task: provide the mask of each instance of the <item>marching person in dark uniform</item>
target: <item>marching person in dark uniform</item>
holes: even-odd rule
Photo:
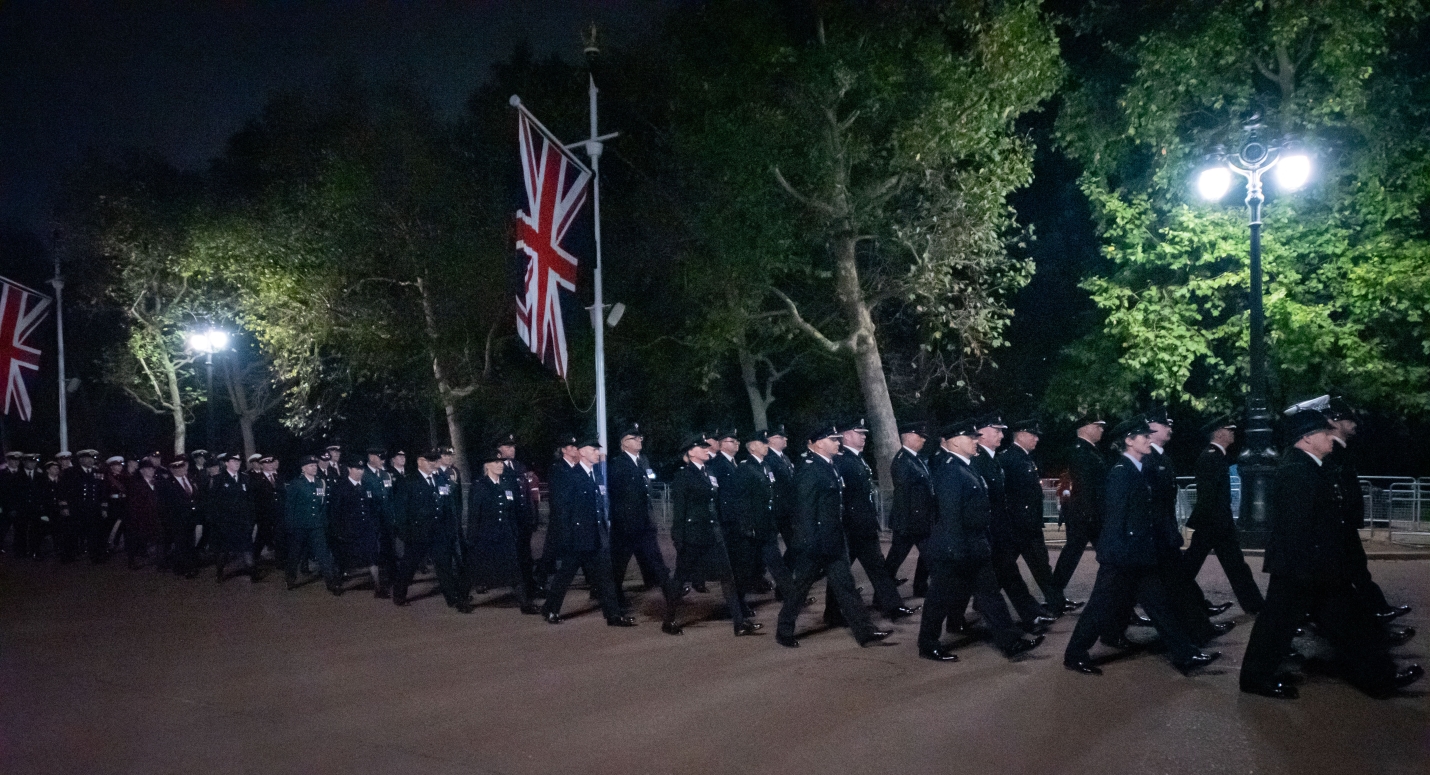
[[[1372,578],[1363,546],[1358,531],[1365,526],[1364,499],[1361,492],[1358,473],[1347,449],[1348,441],[1355,436],[1358,428],[1358,415],[1348,402],[1338,396],[1327,399],[1326,416],[1334,428],[1332,439],[1334,446],[1326,461],[1336,473],[1343,495],[1344,515],[1343,520],[1346,530],[1346,540],[1351,560],[1351,582],[1365,605],[1383,622],[1388,622],[1411,611],[1409,605],[1391,606],[1380,587]],[[1413,627],[1391,632],[1393,638],[1409,640],[1405,633],[1414,634]]]
[[[879,537],[880,527],[874,500],[874,472],[863,459],[861,453],[867,441],[868,430],[861,419],[841,427],[841,450],[833,461],[843,481],[843,517],[851,563],[859,561],[873,588],[873,604],[891,621],[913,614],[917,609],[904,606],[894,578],[886,569]],[[825,620],[832,624],[842,624],[829,584],[826,584]]]
[[[656,528],[650,517],[650,485],[655,479],[655,472],[642,452],[643,438],[639,424],[631,423],[620,432],[619,443],[621,451],[608,461],[608,482],[611,513],[611,541],[612,575],[617,603],[624,612],[630,607],[623,588],[629,562],[634,557],[644,576],[656,579],[664,594],[669,608],[678,591],[659,548]]]
[[[50,531],[44,508],[44,481],[47,475],[39,468],[40,455],[31,452],[22,458],[22,467],[11,484],[15,488],[13,505],[15,509],[13,516],[16,521],[16,544],[17,554],[33,558],[38,557],[41,540]]]
[[[793,543],[793,533],[792,526],[795,509],[794,474],[794,465],[785,451],[788,443],[787,434],[784,427],[781,423],[772,427],[767,434],[767,442],[770,452],[767,460],[775,477],[774,494],[774,512],[777,528],[786,545],[785,565],[790,568],[792,559],[788,554],[788,549]]]
[[[319,456],[320,466],[320,473],[331,486],[336,484],[346,475],[342,468],[341,445],[333,444],[326,447],[324,452]]]
[[[60,504],[60,480],[62,468],[58,460],[51,460],[46,462],[43,468],[43,475],[38,481],[37,490],[40,512],[38,523],[32,535],[32,553],[35,559],[43,559],[43,540],[46,535],[50,535],[56,554],[62,553],[65,525],[67,517],[63,516],[64,510]]]
[[[439,448],[441,455],[438,464],[438,473],[443,476],[451,488],[454,511],[460,518],[464,512],[464,493],[460,470],[455,466],[455,453],[452,447],[448,446]]]
[[[794,632],[798,616],[810,587],[822,572],[828,578],[829,590],[856,640],[862,646],[887,638],[893,631],[875,629],[855,585],[851,570],[844,518],[844,481],[833,461],[840,448],[841,433],[835,426],[825,426],[810,434],[807,444],[808,452],[796,471],[796,503],[793,581],[791,589],[785,593],[779,617],[776,638],[780,645],[793,648],[800,646]]]
[[[104,521],[105,549],[107,555],[117,550],[121,533],[127,514],[127,481],[129,477],[124,456],[116,455],[105,459],[105,517]]]
[[[1276,698],[1295,699],[1299,692],[1286,673],[1280,672],[1296,630],[1309,614],[1317,621],[1319,632],[1335,646],[1337,667],[1354,686],[1375,697],[1386,697],[1421,678],[1425,672],[1416,664],[1399,670],[1388,652],[1388,645],[1373,613],[1363,605],[1351,580],[1354,561],[1346,543],[1343,496],[1335,471],[1326,462],[1334,447],[1334,427],[1318,409],[1306,408],[1291,413],[1285,422],[1286,437],[1293,445],[1282,454],[1270,491],[1270,535],[1263,570],[1271,575],[1264,607],[1253,627],[1240,675],[1241,691]]]
[[[251,497],[248,491],[248,474],[242,470],[242,461],[239,455],[224,453],[216,456],[214,460],[222,465],[220,472],[209,480],[204,498],[207,518],[212,532],[210,547],[215,556],[217,582],[222,583],[227,565],[236,555],[244,561],[243,571],[255,584],[261,579],[252,550],[254,520]]]
[[[1064,612],[1076,610],[1083,603],[1066,600],[1065,591],[1085,550],[1090,543],[1095,545],[1101,529],[1104,507],[1104,494],[1107,476],[1107,464],[1098,446],[1102,439],[1106,424],[1099,414],[1089,412],[1079,420],[1074,445],[1069,461],[1070,494],[1061,511],[1060,520],[1066,527],[1066,539],[1053,572],[1053,584],[1060,598],[1065,600]]]
[[[550,502],[548,512],[548,524],[544,535],[541,557],[536,561],[538,584],[542,597],[549,588],[549,583],[556,570],[554,566],[557,552],[553,544],[559,534],[553,527],[555,517],[563,506],[562,500],[565,496],[563,482],[566,475],[580,470],[581,455],[578,447],[579,439],[572,434],[558,439],[556,456],[549,470],[549,488]],[[596,585],[592,584],[592,590],[596,590]]]
[[[498,441],[497,450],[502,459],[504,476],[509,480],[508,485],[517,499],[515,517],[521,536],[518,542],[518,551],[524,580],[529,594],[533,596],[544,595],[544,590],[537,582],[536,565],[532,549],[532,539],[539,526],[540,483],[536,475],[517,459],[517,440],[515,434],[507,433]]]
[[[1052,570],[1044,538],[1043,495],[1040,470],[1032,455],[1043,432],[1037,419],[1030,418],[1012,424],[1013,443],[1000,453],[998,458],[1005,474],[1006,505],[1013,531],[1015,556],[1023,559],[1044,597],[1044,608],[1055,616],[1062,615],[1067,605],[1053,581]]]
[[[753,635],[762,626],[749,620],[740,596],[726,546],[726,532],[721,526],[726,521],[721,512],[721,490],[725,487],[714,474],[709,463],[711,451],[698,436],[691,436],[683,443],[682,452],[685,463],[676,473],[671,484],[672,527],[671,536],[677,551],[677,565],[673,584],[702,583],[712,580],[719,581],[736,636]],[[677,620],[677,596],[668,598],[662,631],[672,635],[681,635],[682,629]]]
[[[768,591],[768,585],[764,578],[757,548],[747,538],[736,515],[738,509],[732,501],[737,496],[734,481],[737,465],[736,457],[741,446],[737,430],[732,428],[716,431],[717,453],[711,456],[707,466],[719,483],[719,500],[721,525],[731,566],[735,576],[741,608],[747,618],[753,614],[745,600],[747,593]]]
[[[73,560],[78,552],[78,543],[82,536],[86,543],[90,561],[100,563],[108,558],[108,525],[106,519],[106,481],[104,473],[95,467],[96,450],[86,449],[76,453],[77,465],[62,473],[60,485],[61,507],[69,512],[67,520],[71,532],[61,553],[61,561]]]
[[[316,456],[308,455],[299,460],[300,474],[285,485],[285,503],[284,530],[287,540],[285,577],[288,591],[298,588],[298,573],[303,562],[309,555],[317,562],[328,589],[334,596],[340,596],[343,591],[327,539],[328,513],[331,491],[329,484],[319,473],[319,461]]]
[[[560,608],[576,572],[580,570],[594,589],[608,626],[636,627],[636,619],[623,614],[617,602],[610,567],[610,525],[605,510],[603,495],[593,468],[599,460],[600,443],[592,438],[575,443],[579,462],[561,474],[559,481],[553,481],[553,487],[560,488],[560,498],[553,493],[553,509],[548,528],[547,546],[555,563],[555,570],[544,607],[545,621],[554,624],[561,624]]]
[[[252,550],[255,563],[259,561],[265,549],[272,549],[278,568],[286,568],[286,542],[283,532],[283,516],[286,500],[284,485],[278,474],[278,461],[274,455],[263,455],[259,461],[259,472],[249,477],[250,491],[256,528]]]
[[[1187,524],[1194,532],[1184,559],[1187,574],[1195,580],[1210,552],[1214,551],[1242,609],[1251,614],[1257,614],[1264,604],[1264,598],[1242,553],[1232,513],[1229,450],[1235,439],[1236,426],[1230,417],[1224,416],[1209,422],[1202,430],[1209,444],[1199,456],[1195,468],[1196,501]]]
[[[1110,469],[1105,490],[1105,515],[1096,549],[1099,566],[1092,594],[1065,650],[1064,667],[1085,674],[1102,674],[1090,657],[1090,650],[1100,636],[1122,632],[1134,602],[1141,604],[1167,646],[1174,665],[1185,674],[1218,659],[1220,652],[1203,653],[1197,650],[1178,615],[1158,564],[1169,548],[1179,548],[1181,537],[1153,514],[1151,478],[1143,463],[1151,450],[1151,430],[1144,417],[1139,416],[1121,423],[1113,432],[1114,442],[1123,453]]]
[[[18,495],[24,484],[21,480],[21,465],[25,453],[18,451],[9,451],[5,457],[5,467],[0,469],[0,554],[4,554],[7,537],[13,527],[14,539],[13,547],[17,556],[26,555],[24,528],[19,518]]]
[[[913,548],[919,547],[919,556],[913,577],[913,596],[920,597],[926,596],[928,571],[922,544],[931,535],[935,507],[929,467],[919,455],[928,438],[928,431],[922,423],[911,423],[900,426],[901,448],[891,461],[891,474],[894,490],[889,517],[893,538],[885,563],[886,571],[897,580],[900,567]]]
[[[407,456],[405,451],[398,450],[393,452],[388,461],[387,467],[394,479],[394,489],[398,488],[404,479],[411,475],[407,468]]]
[[[129,569],[137,569],[155,546],[162,546],[163,533],[159,491],[160,481],[156,478],[154,464],[147,458],[140,461],[136,475],[127,479],[127,497],[128,513],[124,527],[126,549]]]
[[[159,489],[163,534],[164,559],[160,568],[172,568],[174,572],[187,578],[194,578],[198,572],[198,560],[195,552],[196,532],[200,523],[198,486],[189,476],[189,465],[186,458],[178,457],[169,464],[169,476],[162,481]]]
[[[432,559],[440,590],[448,606],[462,613],[471,613],[474,609],[460,552],[462,542],[460,516],[456,510],[450,482],[439,470],[441,450],[431,450],[417,459],[417,471],[402,487],[404,497],[398,512],[398,536],[403,542],[404,549],[392,595],[394,603],[400,607],[408,604],[408,590],[419,568],[426,559]]]
[[[761,577],[766,570],[774,579],[780,599],[792,587],[792,578],[779,549],[778,530],[774,514],[775,492],[775,474],[771,466],[767,431],[757,431],[749,436],[745,443],[747,456],[737,467],[732,482],[736,495],[730,500],[743,537],[755,548],[760,565],[757,570]]]
[[[198,492],[203,492],[209,475],[209,465],[208,460],[210,453],[203,449],[198,449],[190,453],[190,460],[189,475]]]
[[[361,473],[361,484],[375,508],[378,546],[376,557],[377,572],[374,578],[374,596],[379,599],[390,599],[392,580],[396,573],[396,559],[395,534],[397,489],[395,476],[384,465],[385,450],[379,447],[372,447],[367,450],[367,461]]]
[[[979,453],[979,422],[971,419],[954,423],[942,432],[942,447],[947,453],[931,473],[938,513],[927,543],[930,571],[930,585],[918,638],[919,656],[935,661],[956,661],[956,656],[939,642],[946,622],[961,618],[970,598],[974,598],[989,628],[995,645],[1011,660],[1042,643],[1043,635],[1027,639],[1012,621],[991,565],[992,550],[990,536],[991,507],[986,482],[972,467],[972,461]]]
[[[505,460],[496,450],[482,460],[483,472],[473,484],[470,501],[469,522],[471,526],[470,537],[466,552],[467,587],[490,588],[510,587],[522,614],[537,615],[541,609],[531,601],[518,547],[524,533],[518,511],[521,501],[513,487],[515,481],[506,475]]]
[[[365,570],[370,576],[376,596],[380,598],[382,583],[379,561],[381,546],[382,502],[366,485],[364,481],[367,464],[355,458],[345,465],[348,474],[333,487],[330,509],[330,523],[337,542],[333,548],[340,578],[353,571],[360,573]]]
[[[1006,479],[1003,469],[996,456],[996,451],[1001,444],[1006,427],[997,413],[987,413],[974,420],[978,428],[978,448],[971,461],[972,470],[983,478],[990,505],[990,538],[991,552],[990,563],[998,583],[1017,613],[1024,629],[1036,633],[1045,631],[1054,621],[1053,614],[1041,606],[1030,592],[1017,565],[1019,533],[1007,506]]]

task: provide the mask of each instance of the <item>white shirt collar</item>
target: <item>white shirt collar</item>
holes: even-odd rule
[[[826,462],[832,464],[832,458],[824,455],[816,451],[815,454]]]
[[[1217,447],[1223,454],[1227,454],[1227,449],[1223,446],[1213,441],[1214,442],[1209,442],[1211,445]]]
[[[731,462],[735,462],[735,457],[727,453],[722,450],[721,455]]]
[[[918,453],[904,444],[901,449],[908,451],[913,457],[918,457]]]
[[[360,479],[356,480],[352,479],[349,475],[348,480],[355,486],[361,486],[362,483]]]
[[[1142,470],[1143,466],[1141,461],[1134,458],[1126,452],[1124,452],[1123,456],[1133,463],[1136,468],[1139,472]]]
[[[1323,466],[1323,460],[1319,457],[1312,453],[1306,450],[1300,450],[1313,460],[1319,466]]]
[[[1164,454],[1164,448],[1154,443],[1149,442],[1153,449],[1159,454]]]
[[[583,460],[579,464],[582,469],[589,475],[593,473],[593,467]]]
[[[639,466],[639,457],[637,454],[633,454],[628,451],[623,450],[631,459],[635,463]]]
[[[1014,445],[1019,447],[1021,449],[1027,454],[1031,455],[1032,451],[1025,448],[1020,444],[1019,445],[1015,440]]]
[[[949,453],[961,460],[966,464],[971,464],[971,459],[957,452]]]
[[[982,450],[986,451],[990,457],[996,457],[995,451],[980,443],[979,446]]]

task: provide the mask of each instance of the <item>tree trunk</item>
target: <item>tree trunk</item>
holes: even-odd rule
[[[757,376],[757,361],[754,355],[746,348],[742,346],[737,349],[737,355],[741,371],[742,378],[750,404],[755,430],[766,430],[768,426],[768,407],[773,401],[772,397],[766,392],[762,392]]]
[[[864,400],[871,445],[881,488],[886,491],[892,490],[890,463],[899,446],[896,420],[871,313],[860,286],[855,237],[850,231],[835,237],[836,277],[836,295],[853,334],[855,368]]]
[[[457,398],[436,350],[437,334],[435,312],[425,278],[418,277],[417,284],[421,297],[427,336],[432,344],[431,353],[434,376],[445,413],[450,441],[454,457],[454,462],[460,473],[464,492],[472,480],[465,450],[464,435],[459,421],[456,402]]]
[[[182,395],[178,381],[177,368],[169,358],[165,357],[163,363],[169,396],[168,406],[175,430],[174,437],[174,455],[181,456],[186,455],[186,423],[182,400]]]
[[[256,443],[254,433],[254,427],[255,419],[249,411],[239,415],[238,418],[242,439],[244,460],[247,460],[247,458],[256,452]]]

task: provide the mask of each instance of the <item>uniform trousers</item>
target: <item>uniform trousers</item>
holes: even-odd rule
[[[608,620],[621,617],[621,612],[612,583],[611,556],[606,550],[595,550],[562,552],[550,559],[555,567],[548,592],[543,613],[550,614],[559,614],[567,591],[579,569],[596,592],[603,613]]]
[[[286,565],[285,574],[288,582],[296,582],[300,566],[306,557],[310,556],[318,563],[325,581],[330,585],[337,584],[337,573],[336,564],[328,546],[326,529],[322,527],[313,528],[290,528],[286,531],[287,535]]]
[[[853,562],[858,561],[868,577],[873,588],[873,605],[888,616],[904,604],[893,578],[887,570],[877,534],[858,536],[848,536],[851,570]],[[831,575],[826,582],[825,617],[827,621],[842,624],[847,620],[839,617],[838,613],[843,609],[843,605],[835,605],[836,592],[834,579]]]
[[[999,588],[1004,591],[1022,623],[1030,623],[1035,617],[1052,615],[1032,595],[1017,564],[1018,552],[1014,546],[1000,546],[993,551],[990,563]]]
[[[520,564],[526,588],[533,591],[537,590],[537,568],[532,549],[532,541],[535,531],[534,525],[522,523],[518,527],[518,560]],[[546,576],[542,576],[543,581]]]
[[[91,561],[97,563],[106,559],[108,555],[109,535],[112,524],[98,508],[88,509],[82,509],[71,508],[71,519],[76,522],[76,527],[82,532],[86,545],[87,553]]]
[[[398,564],[397,574],[393,581],[393,601],[405,601],[410,587],[418,570],[429,557],[432,561],[440,592],[449,605],[468,601],[470,589],[466,583],[468,579],[455,537],[447,536],[404,541],[404,553]]]
[[[797,551],[790,589],[785,592],[777,626],[777,634],[784,637],[793,637],[798,616],[811,586],[821,573],[828,578],[828,587],[844,620],[848,622],[855,637],[861,643],[869,638],[874,631],[872,622],[856,589],[848,555],[820,555],[811,550]]]
[[[1053,571],[1041,526],[1026,526],[1018,529],[1015,559],[1021,556],[1044,598],[1045,607],[1056,613],[1066,604],[1061,588],[1054,583]]]
[[[999,590],[999,585],[991,564],[987,561],[976,563],[957,563],[947,560],[931,560],[928,594],[925,599],[918,638],[918,647],[927,649],[938,646],[946,622],[953,617],[961,619],[970,599],[977,601],[979,611],[987,625],[995,644],[1005,651],[1021,638],[1022,634],[1015,625]]]
[[[1065,542],[1052,574],[1052,585],[1062,594],[1075,571],[1086,548],[1090,545],[1096,546],[1097,532],[1091,527],[1066,522]]]
[[[746,621],[745,604],[729,560],[728,551],[723,543],[707,544],[687,544],[677,547],[677,567],[672,579],[673,588],[678,589],[688,582],[702,582],[715,579],[720,585],[729,615],[737,633]],[[666,623],[674,623],[676,619],[679,594],[667,595]]]
[[[654,579],[668,599],[677,591],[671,573],[660,550],[656,532],[652,529],[631,536],[613,530],[611,540],[612,577],[617,605],[624,610],[629,608],[629,601],[623,588],[629,563],[634,558],[641,570],[643,579]]]
[[[1283,661],[1290,651],[1295,632],[1309,613],[1318,623],[1318,630],[1335,648],[1338,665],[1352,684],[1374,695],[1393,690],[1396,667],[1386,648],[1381,629],[1350,583],[1337,579],[1300,579],[1284,574],[1273,574],[1268,585],[1265,606],[1254,624],[1243,661],[1240,681],[1243,686],[1268,683],[1275,678]]]
[[[1205,562],[1209,553],[1214,552],[1231,586],[1241,608],[1252,615],[1259,612],[1264,604],[1264,598],[1244,557],[1234,528],[1227,530],[1202,529],[1194,531],[1184,559],[1189,577],[1195,579]]]
[[[885,567],[888,574],[897,580],[900,567],[914,548],[919,548],[919,555],[915,568],[912,587],[914,596],[922,596],[928,589],[928,569],[924,554],[924,544],[929,534],[918,534],[896,531],[888,553],[885,558]]]
[[[779,548],[777,535],[770,535],[764,538],[754,537],[749,539],[756,548],[764,568],[774,578],[777,592],[781,595],[786,595],[793,585],[792,575]]]
[[[1085,660],[1099,636],[1124,633],[1129,614],[1136,603],[1141,605],[1166,645],[1174,661],[1185,661],[1196,653],[1196,648],[1177,614],[1163,576],[1155,566],[1125,568],[1102,563],[1098,568],[1094,586],[1086,607],[1079,618],[1065,651],[1065,659]]]
[[[1352,532],[1347,538],[1347,551],[1349,563],[1349,581],[1366,607],[1373,613],[1383,611],[1390,607],[1381,588],[1373,579],[1368,567],[1368,560],[1358,533]]]

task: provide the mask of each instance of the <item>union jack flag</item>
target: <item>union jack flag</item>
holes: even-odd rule
[[[516,249],[525,261],[522,295],[517,297],[517,327],[520,338],[542,362],[552,367],[562,380],[567,376],[568,355],[560,291],[575,292],[578,260],[562,246],[562,239],[583,210],[592,173],[523,109],[519,109],[519,140],[526,205],[516,216]]]
[[[9,414],[13,407],[21,421],[30,421],[32,407],[24,377],[26,371],[38,371],[41,351],[28,343],[29,337],[44,320],[51,302],[48,297],[0,277],[0,366],[6,369],[4,413]]]

